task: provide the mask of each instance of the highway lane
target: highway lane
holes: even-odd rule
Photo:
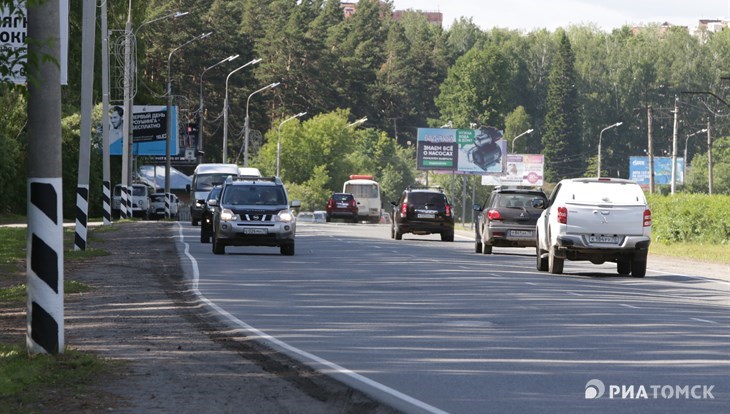
[[[198,243],[199,227],[182,226],[181,232],[200,271],[198,289],[220,312],[283,343],[286,350],[350,383],[362,383],[362,388],[409,411],[468,413],[495,412],[721,412],[730,407],[730,286],[726,281],[691,276],[691,268],[672,274],[649,272],[644,280],[617,276],[613,265],[566,262],[566,275],[557,276],[535,271],[533,249],[495,249],[496,255],[475,255],[472,241],[461,237],[451,244],[429,237],[405,235],[402,241],[390,240],[388,226],[329,224],[299,224],[296,256],[286,258],[273,248],[229,247],[225,256],[213,256],[209,246]],[[677,393],[696,385],[705,387],[715,399],[675,398]],[[605,384],[605,395],[597,400],[585,399],[586,383],[595,378]],[[608,394],[623,386],[624,397]]]

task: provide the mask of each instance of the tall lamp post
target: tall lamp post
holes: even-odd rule
[[[353,127],[361,124],[367,121],[368,119],[367,117],[363,117],[363,118],[356,120],[346,126],[349,127]]]
[[[212,34],[212,32],[207,32],[191,39],[170,51],[167,62],[167,97],[166,120],[166,153],[165,176],[165,217],[170,219],[170,181],[171,159],[172,122],[172,98],[171,75],[171,58],[176,51],[193,42],[199,40],[206,38]]]
[[[231,76],[238,71],[252,64],[260,63],[261,59],[257,58],[235,69],[228,74],[226,78],[225,87],[224,110],[224,131],[223,135],[222,162],[225,163],[227,162],[227,151],[228,129],[228,83]]]
[[[280,82],[275,82],[261,88],[257,90],[250,94],[247,100],[246,109],[245,125],[244,152],[244,162],[243,166],[248,168],[248,159],[249,137],[249,106],[251,97],[256,94],[263,91],[274,88],[280,84]]]
[[[280,164],[281,142],[281,129],[283,125],[287,122],[305,115],[307,112],[301,112],[288,118],[284,120],[279,124],[278,131],[277,149],[276,164],[276,177],[280,176]]]
[[[708,131],[707,128],[702,129],[691,134],[686,136],[685,142],[684,155],[683,175],[683,179],[686,186],[686,172],[688,161],[688,154],[687,150],[688,144],[688,140],[689,138],[698,134],[703,133]]]
[[[514,138],[513,137],[512,144],[512,149],[511,153],[514,153],[514,149],[515,141],[522,136],[528,134],[532,133],[535,130],[533,129],[528,129]]]
[[[232,61],[238,58],[239,54],[231,55],[224,59],[204,69],[201,74],[200,79],[199,104],[198,127],[198,163],[202,163],[203,147],[204,109],[203,81],[204,75],[208,70],[212,69],[221,64]]]
[[[597,177],[600,178],[601,176],[601,150],[602,134],[607,130],[622,125],[622,122],[618,122],[616,123],[611,125],[604,128],[600,131],[599,138],[598,148]]]

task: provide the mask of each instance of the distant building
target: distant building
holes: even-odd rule
[[[443,20],[443,13],[436,11],[432,11],[410,10],[410,9],[406,11],[414,11],[424,15],[429,23],[436,25],[442,26]],[[356,13],[357,9],[357,2],[341,2],[341,7],[343,10],[344,17],[346,18],[350,17]],[[406,10],[395,10],[392,15],[393,20],[400,20],[404,14],[405,14]]]

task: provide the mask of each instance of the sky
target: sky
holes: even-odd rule
[[[606,31],[626,25],[642,25],[667,22],[692,28],[697,26],[699,19],[730,19],[730,0],[393,0],[395,9],[410,9],[428,11],[439,11],[443,13],[443,27],[448,28],[452,22],[462,17],[469,18],[483,30],[489,30],[495,27],[527,31],[543,28],[552,31],[559,27],[566,27],[572,24],[580,25],[593,24]]]

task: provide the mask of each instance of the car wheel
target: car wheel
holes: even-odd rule
[[[394,236],[395,240],[402,240],[403,233],[396,229],[395,232]]]
[[[449,242],[453,242],[454,240],[454,233],[452,230],[451,232],[447,232],[441,233],[441,240],[444,241]]]
[[[623,275],[629,275],[631,272],[631,261],[628,259],[619,259],[617,262],[617,270],[618,274]]]
[[[216,235],[213,235],[212,240],[212,249],[213,253],[218,255],[225,254],[225,245],[219,241]]]
[[[492,245],[486,244],[486,242],[483,246],[482,253],[485,254],[492,254]]]
[[[562,274],[564,265],[564,259],[555,257],[555,247],[551,245],[549,248],[548,259],[548,271],[553,274]]]
[[[331,222],[331,217],[328,215],[326,218],[326,222],[328,223]]]
[[[206,244],[204,243],[209,243],[209,238],[201,229],[200,240],[200,242]]]
[[[631,272],[632,276],[638,278],[642,278],[645,276],[647,263],[646,259],[644,257],[644,260],[633,260],[631,263]]]
[[[293,256],[295,253],[295,246],[294,242],[293,242],[282,245],[280,248],[280,251],[282,255]]]
[[[352,223],[356,224],[359,223],[358,217],[356,216],[355,215],[352,219]]]
[[[198,220],[194,219],[191,220],[191,225],[193,226],[197,226],[198,224]]]
[[[475,241],[475,253],[482,253],[482,245],[481,241]]]

